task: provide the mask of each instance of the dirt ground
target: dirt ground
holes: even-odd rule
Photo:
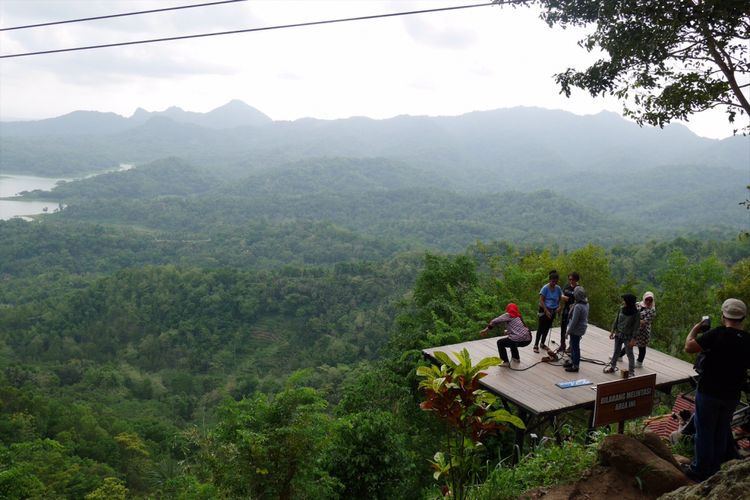
[[[541,487],[528,492],[521,498],[552,500],[583,500],[610,499],[615,498],[619,500],[652,500],[658,497],[640,489],[637,480],[632,477],[624,476],[611,467],[595,466],[578,481],[572,484],[547,488]]]

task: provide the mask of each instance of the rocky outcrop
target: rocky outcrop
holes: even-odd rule
[[[657,496],[692,483],[681,471],[670,452],[668,457],[654,439],[646,438],[649,446],[631,436],[617,434],[608,436],[604,439],[598,451],[600,464],[615,468],[620,473],[633,479],[646,494]],[[651,447],[657,448],[657,452],[653,451]]]
[[[704,482],[690,486],[683,487],[659,497],[659,500],[716,500],[745,499],[750,498],[750,457],[742,460],[735,460],[725,463],[719,472]]]
[[[641,436],[636,438],[658,456],[669,462],[677,468],[680,467],[679,462],[672,453],[670,448],[665,441],[656,434],[651,432],[646,432]]]

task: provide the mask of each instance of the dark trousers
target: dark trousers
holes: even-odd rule
[[[565,308],[561,314],[560,329],[560,351],[565,350],[566,346],[566,341],[567,327],[569,319],[569,309]]]
[[[570,335],[571,355],[571,362],[573,367],[578,367],[580,362],[580,346],[581,336],[575,335]]]
[[[694,423],[696,432],[694,438],[694,456],[691,468],[700,478],[705,479],[718,471],[721,464],[727,457],[728,440],[731,435],[731,422],[738,400],[725,400],[713,397],[696,390]]]
[[[638,346],[638,352],[637,361],[641,363],[643,363],[643,362],[645,358],[647,348],[644,346],[645,347]],[[620,357],[621,357],[625,356],[626,352],[626,348],[623,348],[620,353]]]
[[[499,338],[497,342],[498,350],[500,358],[506,363],[509,361],[507,355],[506,347],[510,348],[511,352],[512,359],[521,359],[517,348],[527,346],[530,344],[531,340],[524,341],[520,342],[512,340],[507,336]]]
[[[553,313],[550,319],[546,314],[541,314],[538,319],[538,327],[536,333],[534,345],[537,346],[541,343],[542,344],[546,344],[547,335],[554,321],[555,313]]]

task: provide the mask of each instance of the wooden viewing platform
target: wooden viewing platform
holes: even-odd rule
[[[609,338],[609,332],[590,324],[581,341],[581,362],[577,373],[566,372],[562,366],[563,360],[551,363],[540,362],[545,352],[533,353],[533,342],[528,346],[520,349],[520,364],[512,363],[510,369],[507,365],[490,367],[485,371],[489,374],[480,380],[480,384],[486,389],[498,396],[506,406],[511,404],[517,407],[519,415],[526,423],[528,433],[554,420],[557,415],[580,409],[589,409],[593,412],[597,384],[621,379],[621,371],[608,374],[603,372],[603,365],[584,361],[588,359],[606,363],[613,354],[614,341]],[[635,369],[635,376],[656,373],[656,388],[668,393],[673,385],[691,382],[695,372],[691,364],[648,347],[643,367]],[[436,362],[434,352],[441,351],[451,355],[465,348],[469,352],[473,364],[489,356],[498,356],[497,336],[456,344],[430,348],[422,351],[425,356]],[[586,378],[594,384],[563,389],[554,384],[561,382]],[[552,328],[548,336],[547,342],[552,349],[559,346],[551,340],[559,342],[560,328]],[[617,365],[622,370],[627,370],[628,363],[626,355]],[[520,435],[518,445],[522,445],[524,435]],[[634,348],[636,358],[638,348]]]

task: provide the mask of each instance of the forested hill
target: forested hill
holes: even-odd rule
[[[234,230],[234,236],[258,229],[258,221],[274,224],[305,222],[309,224],[331,223],[344,230],[383,242],[397,242],[403,248],[429,248],[456,252],[477,240],[488,241],[501,239],[525,245],[543,246],[550,243],[550,234],[555,234],[552,243],[569,248],[591,242],[607,245],[631,243],[650,236],[650,229],[591,208],[548,190],[523,193],[516,191],[486,195],[462,193],[441,188],[441,178],[383,159],[311,159],[234,182],[225,182],[178,159],[166,159],[133,169],[62,184],[54,190],[40,195],[63,201],[67,207],[60,216],[62,220],[135,226],[142,229],[180,234],[182,239],[220,238],[220,234]]]

